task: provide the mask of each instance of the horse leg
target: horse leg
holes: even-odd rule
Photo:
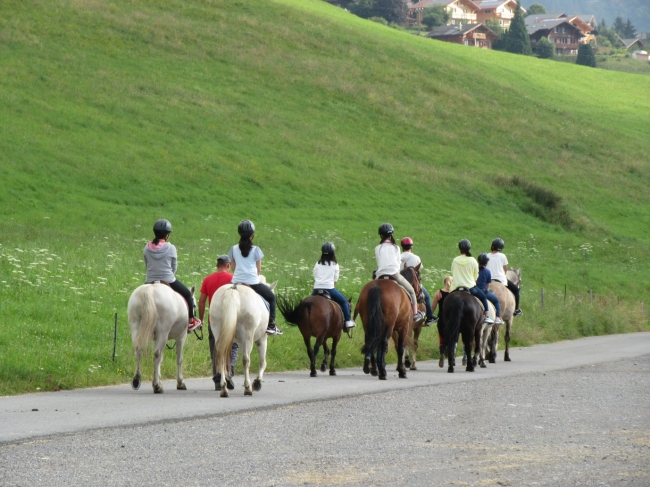
[[[258,376],[256,378],[253,382],[253,390],[257,392],[261,390],[262,386],[263,376],[266,366],[267,335],[263,335],[256,343],[258,348],[259,366]]]
[[[494,325],[487,324],[484,328],[481,334],[479,354],[479,364],[482,369],[487,367],[485,363],[486,350],[488,338]]]
[[[327,363],[329,359],[330,355],[330,349],[327,344],[327,339],[324,339],[323,342],[324,358],[321,364],[320,368],[321,372],[325,372],[327,369]]]
[[[381,380],[387,380],[386,363],[386,356],[388,349],[389,341],[390,337],[390,333],[386,333],[382,339],[377,356],[378,378]],[[399,353],[404,351],[399,349],[398,354],[398,361],[401,362],[402,358]]]
[[[332,338],[332,342],[331,357],[329,375],[332,376],[336,376],[335,365],[335,359],[337,347],[340,338],[340,334],[338,337],[336,336]]]
[[[157,342],[154,354],[154,372],[153,380],[152,384],[154,393],[163,393],[164,391],[161,382],[161,374],[160,370],[163,357],[163,351],[165,344],[163,341],[162,348]]]
[[[512,318],[506,322],[505,344],[504,362],[505,361],[511,361],[509,353],[509,349],[510,333],[511,328]]]
[[[187,390],[186,386],[183,380],[182,368],[183,362],[183,348],[187,337],[187,333],[182,332],[180,337],[176,341],[175,347],[176,349],[177,375],[177,390]]]
[[[377,355],[373,354],[371,357],[370,374],[375,377],[378,376],[377,358],[378,354]]]
[[[477,327],[474,334],[474,348],[473,365],[475,368],[478,364],[478,361],[480,357],[481,343],[481,339],[484,328],[484,326],[480,327]],[[483,362],[483,366],[485,365]]]
[[[139,390],[141,383],[141,364],[142,350],[138,348],[136,351],[136,371],[134,377],[132,381],[132,388],[135,390]]]
[[[324,333],[322,334],[316,338],[316,343],[315,341],[313,355],[311,363],[311,377],[316,377],[317,373],[315,365],[316,361],[316,357],[320,348],[321,344],[323,343],[324,337]]]
[[[252,341],[246,340],[243,346],[243,359],[242,357],[244,368],[244,395],[251,396],[253,395],[253,391],[251,386],[250,377],[250,356],[252,349]]]
[[[449,374],[454,372],[455,362],[456,349],[457,345],[457,341],[458,337],[456,337],[453,343],[451,343],[447,344],[448,369]]]
[[[465,366],[467,365],[467,355],[466,350],[464,350],[463,355],[462,361],[462,365]]]
[[[310,368],[311,372],[309,376],[314,377],[316,376],[315,363],[315,355],[311,345],[311,336],[303,336],[304,342],[306,346],[310,362]]]
[[[404,355],[405,350],[404,343],[404,335],[403,331],[398,337],[397,347],[398,355],[398,377],[405,379],[407,378],[406,369],[402,359]]]
[[[395,345],[396,353],[398,350],[398,345],[399,335],[397,331],[395,330],[392,335],[393,341]],[[400,361],[404,362],[407,359],[406,354],[406,350],[403,350],[401,356],[402,354],[402,360]],[[400,372],[400,370],[399,366],[400,362],[399,358],[396,367],[396,371]]]
[[[474,372],[474,366],[473,362],[471,358],[472,352],[472,348],[473,336],[468,333],[463,333],[462,338],[463,342],[463,346],[465,354],[468,358],[467,362],[466,371],[470,372]],[[471,336],[465,336],[469,334]]]
[[[411,359],[410,370],[417,370],[416,361],[416,355],[419,345],[419,336],[422,330],[421,331],[421,327],[414,330],[413,343],[411,347],[412,361]],[[410,365],[405,364],[406,367]]]

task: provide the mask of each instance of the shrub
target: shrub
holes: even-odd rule
[[[549,41],[547,37],[542,37],[537,43],[535,49],[536,54],[540,58],[551,59],[555,56],[556,50],[555,44],[553,42]]]
[[[596,67],[597,65],[595,54],[591,45],[589,44],[580,44],[578,52],[578,56],[576,60],[576,64],[581,65],[592,67]]]
[[[384,25],[388,25],[388,21],[382,17],[381,17],[374,16],[367,19]]]

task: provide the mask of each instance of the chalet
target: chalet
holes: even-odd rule
[[[578,43],[589,43],[596,44],[596,36],[597,32],[595,19],[593,15],[579,15],[569,16],[563,13],[559,14],[536,14],[528,16],[525,20],[527,27],[531,24],[563,19],[569,22],[581,31],[582,35]]]
[[[551,42],[555,43],[557,55],[564,55],[577,54],[580,41],[584,36],[581,30],[575,26],[566,18],[551,19],[542,21],[536,21],[535,16],[530,16],[525,18],[527,31],[530,37],[532,47],[534,48],[537,42],[543,37],[547,37]]]
[[[623,39],[619,37],[619,39],[623,45],[625,50],[631,50],[632,47],[636,50],[641,50],[645,47],[645,43],[640,39],[639,38],[629,39]]]
[[[449,14],[449,24],[453,25],[467,22],[476,23],[477,19],[477,13],[478,8],[472,0],[423,0],[411,6],[408,10],[409,17],[414,18],[418,24],[421,24],[425,9],[437,5],[442,5]]]
[[[474,3],[478,6],[477,17],[478,23],[485,23],[489,20],[493,20],[498,22],[500,26],[507,30],[510,26],[512,20],[516,12],[517,4],[516,0],[474,0]],[[522,6],[522,11],[525,12],[525,10]]]
[[[441,26],[428,33],[425,37],[442,41],[449,42],[487,49],[491,49],[493,42],[500,37],[483,24],[459,24],[451,25]]]

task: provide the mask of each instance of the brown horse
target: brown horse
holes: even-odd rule
[[[366,375],[370,373],[383,381],[387,378],[385,357],[388,350],[388,342],[392,335],[395,344],[398,360],[397,369],[400,378],[407,378],[403,361],[405,344],[409,339],[413,323],[413,315],[409,295],[394,280],[384,279],[380,277],[366,284],[361,292],[355,313],[355,317],[360,313],[365,333],[365,344],[361,351],[365,355],[363,370]],[[416,295],[421,294],[421,287],[418,274],[420,265],[416,267],[404,269],[400,272],[413,287]]]
[[[338,304],[322,296],[310,296],[301,300],[299,296],[287,297],[279,295],[277,299],[277,306],[287,323],[298,326],[303,337],[310,361],[311,377],[317,377],[316,364],[316,357],[322,344],[324,351],[324,358],[320,368],[322,372],[325,372],[330,354],[330,350],[326,342],[327,339],[332,339],[331,357],[329,374],[335,376],[336,372],[334,367],[337,345],[341,337],[344,324],[343,314]],[[311,337],[317,337],[312,350]],[[347,301],[351,305],[352,298]]]
[[[492,281],[489,285],[489,290],[493,292],[499,300],[501,309],[501,316],[506,326],[505,337],[505,348],[504,361],[511,361],[509,353],[509,346],[512,322],[513,322],[513,315],[515,308],[515,298],[511,291],[504,285],[497,281]],[[499,338],[500,325],[495,325],[492,330],[488,343],[488,349],[487,356],[490,363],[495,363],[496,361]],[[509,269],[507,272],[507,279],[514,283],[519,288],[521,285],[521,267],[518,269]]]

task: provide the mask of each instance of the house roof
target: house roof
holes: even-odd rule
[[[437,5],[441,5],[446,6],[450,4],[455,2],[457,0],[423,0],[415,4],[408,10],[417,10]],[[476,3],[471,0],[459,0],[466,4],[472,6],[477,9]]]
[[[550,30],[562,24],[566,24],[572,28],[581,32],[577,27],[571,24],[569,18],[565,18],[542,20],[538,21],[537,22],[533,15],[525,18],[526,28],[529,35],[531,35],[539,31],[544,30]]]
[[[532,23],[546,22],[554,20],[561,20],[570,21],[571,23],[580,25],[583,32],[591,32],[593,29],[590,24],[591,20],[593,19],[593,15],[577,15],[569,16],[563,13],[561,14],[536,14],[528,16],[525,20],[527,26]]]
[[[480,28],[498,37],[499,36],[483,24],[466,24],[446,25],[438,27],[424,36],[430,38],[439,37],[446,37],[451,36],[464,35],[470,32]]]
[[[628,49],[634,45],[634,44],[639,43],[640,47],[643,47],[643,43],[640,38],[628,39],[623,39],[619,37],[620,41],[624,44],[625,49]]]
[[[474,0],[474,2],[478,7],[482,9],[491,8],[497,8],[503,5],[508,3],[512,3],[516,4],[516,0]],[[521,6],[522,11],[525,12],[526,10]]]

